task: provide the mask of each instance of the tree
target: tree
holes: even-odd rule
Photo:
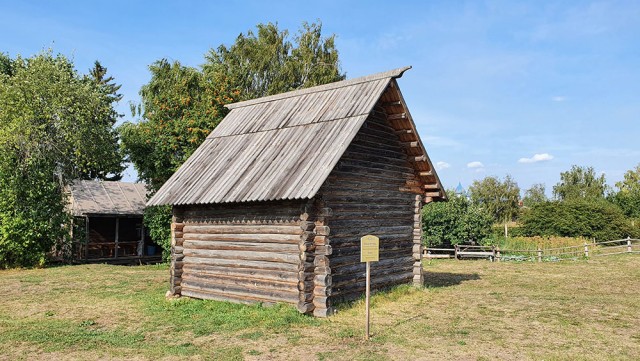
[[[556,199],[561,200],[590,199],[603,199],[607,190],[606,182],[604,174],[597,176],[593,167],[584,167],[573,165],[569,171],[562,172],[560,176],[561,181],[553,187],[553,193]]]
[[[551,201],[535,204],[530,211],[523,215],[521,230],[526,236],[557,236],[594,238],[598,241],[606,241],[624,238],[629,236],[634,237],[638,235],[638,229],[632,226],[618,207],[602,199],[572,199],[567,201]]]
[[[486,209],[492,216],[495,222],[504,224],[506,238],[508,235],[508,222],[512,221],[518,214],[519,204],[520,190],[516,182],[508,174],[503,181],[502,181],[496,177],[487,177],[480,181],[475,180],[469,188],[472,201],[476,204]]]
[[[123,160],[118,152],[117,137],[112,127],[110,115],[113,111],[113,103],[108,100],[104,91],[90,77],[78,74],[74,69],[72,62],[60,55],[54,57],[49,51],[26,59],[19,57],[10,61],[10,71],[0,74],[0,267],[29,266],[43,263],[55,242],[66,239],[68,232],[68,216],[65,209],[64,187],[73,179],[116,175],[121,171]]]
[[[454,245],[464,243],[480,243],[490,236],[491,231],[492,217],[483,209],[471,203],[466,197],[455,195],[446,202],[433,202],[425,206],[422,211],[423,233],[423,240],[426,246],[430,247],[443,245]],[[450,190],[449,194],[456,194]]]
[[[204,66],[204,72],[214,79],[223,79],[235,90],[239,91],[241,99],[251,99],[345,79],[345,75],[340,72],[338,53],[334,43],[335,35],[323,39],[321,35],[322,24],[316,23],[309,24],[305,22],[295,38],[295,44],[288,40],[288,30],[280,31],[275,23],[257,24],[257,34],[250,30],[246,34],[240,34],[233,45],[228,48],[223,45],[211,50],[206,57],[207,62]]]
[[[547,201],[547,198],[545,192],[545,185],[541,183],[537,183],[532,185],[526,192],[525,190],[525,195],[523,199],[523,205],[527,207],[531,207],[535,204]]]
[[[633,169],[626,172],[622,181],[616,183],[617,192],[611,197],[613,202],[619,206],[625,214],[626,216],[634,218],[640,218],[640,164]]]
[[[120,127],[123,148],[138,172],[139,178],[148,184],[151,193],[155,193],[204,140],[228,112],[224,105],[235,102],[344,79],[339,68],[338,54],[334,44],[334,36],[322,38],[320,24],[304,24],[292,43],[289,39],[287,30],[281,32],[275,24],[258,24],[256,33],[248,31],[246,35],[240,34],[233,45],[227,47],[223,45],[209,52],[202,68],[185,67],[177,61],[171,62],[164,59],[155,62],[149,67],[152,76],[150,82],[143,86],[140,92],[142,103],[132,107],[134,115],[140,117],[139,122],[127,122]],[[170,207],[146,211],[145,223],[155,235],[165,235],[155,241],[162,243],[165,250],[169,249],[168,231]]]

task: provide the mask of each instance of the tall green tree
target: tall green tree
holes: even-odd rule
[[[0,73],[0,267],[27,266],[43,263],[54,242],[65,239],[68,234],[63,188],[73,179],[117,175],[122,169],[123,160],[118,151],[117,138],[110,115],[113,111],[113,104],[99,85],[88,76],[78,74],[71,61],[60,55],[54,57],[50,51],[28,58],[10,59],[10,71]]]
[[[341,73],[334,35],[323,39],[321,23],[305,23],[291,42],[287,30],[280,31],[276,23],[258,24],[256,33],[251,30],[244,34],[240,34],[233,45],[229,47],[222,45],[207,54],[204,72],[214,79],[224,79],[234,90],[239,91],[241,99],[250,99],[332,82],[345,79],[345,75]]]
[[[628,171],[624,174],[624,179],[621,181],[616,183],[617,192],[612,197],[613,202],[617,204],[622,209],[626,216],[631,217],[636,219],[640,219],[640,163],[635,168]]]
[[[561,200],[592,199],[604,199],[607,189],[606,180],[604,174],[597,176],[593,167],[585,167],[573,165],[571,169],[560,174],[560,182],[553,187],[553,193],[556,199]]]
[[[529,189],[526,190],[523,199],[523,205],[527,207],[531,207],[535,204],[547,201],[547,197],[545,193],[545,185],[541,183],[537,183],[532,185]]]
[[[134,115],[139,117],[138,122],[127,122],[120,127],[123,148],[138,172],[140,179],[148,183],[151,193],[155,193],[177,169],[196,149],[227,113],[226,104],[345,79],[339,68],[338,54],[334,42],[334,36],[322,38],[321,25],[304,23],[292,42],[286,30],[282,31],[274,24],[257,24],[257,31],[239,35],[234,44],[229,47],[222,45],[206,54],[205,64],[200,68],[184,66],[177,61],[171,62],[164,59],[155,62],[149,67],[152,76],[150,82],[143,86],[140,92],[142,100],[140,104],[132,107]],[[169,207],[160,209],[149,209],[145,217],[145,223],[165,249],[169,249]]]
[[[469,188],[470,195],[473,202],[485,208],[492,216],[495,222],[504,223],[505,233],[505,237],[508,236],[508,223],[516,218],[518,214],[519,208],[520,189],[515,181],[508,175],[502,180],[496,177],[487,177],[480,181],[475,180]]]

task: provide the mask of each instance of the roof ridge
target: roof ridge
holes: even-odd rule
[[[224,105],[229,109],[234,109],[272,101],[294,97],[317,92],[321,92],[329,90],[377,80],[385,78],[398,78],[402,76],[405,71],[411,69],[411,65],[399,68],[356,78],[320,85],[308,88],[301,89],[259,98]]]

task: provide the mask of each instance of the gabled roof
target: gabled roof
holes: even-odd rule
[[[386,72],[232,104],[226,106],[231,110],[194,153],[172,176],[148,202],[150,206],[167,204],[182,205],[312,198],[318,191],[381,97],[390,86],[398,87],[394,79],[400,77],[410,66]],[[409,155],[424,155],[426,163],[423,174],[436,184],[441,198],[446,196],[418,137],[417,153]],[[403,100],[394,105],[406,110],[401,114],[408,114]],[[408,119],[416,137],[415,126],[409,115]]]
[[[140,183],[76,180],[69,186],[70,194],[70,208],[74,216],[97,215],[142,215],[145,207],[146,197],[146,188],[145,184]]]

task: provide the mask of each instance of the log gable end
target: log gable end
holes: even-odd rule
[[[323,261],[324,271],[331,275],[331,281],[323,292],[330,295],[325,305],[315,301],[316,307],[327,308],[330,315],[332,303],[356,299],[363,294],[365,287],[365,264],[360,262],[360,238],[368,233],[380,237],[380,261],[371,263],[373,290],[414,281],[416,285],[422,285],[420,211],[422,204],[422,198],[418,191],[419,187],[411,186],[420,182],[413,165],[386,113],[382,107],[376,107],[376,111],[370,115],[315,198],[332,214],[323,221],[329,230],[325,242],[333,252]]]

